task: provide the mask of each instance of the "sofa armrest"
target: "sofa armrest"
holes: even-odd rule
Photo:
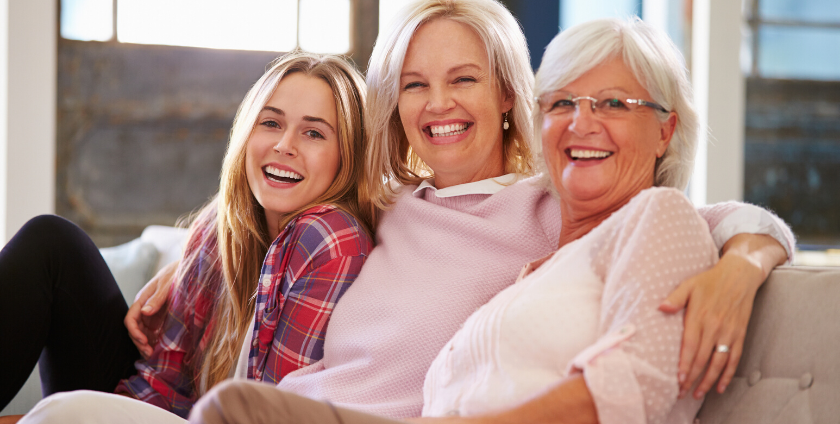
[[[840,412],[840,297],[840,268],[825,268],[795,266],[776,268],[758,292],[744,347],[744,352],[734,378],[724,394],[709,393],[699,414],[700,422],[704,424],[801,423],[836,423]]]

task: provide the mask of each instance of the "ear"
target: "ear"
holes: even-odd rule
[[[660,139],[656,151],[657,158],[661,158],[664,154],[668,147],[675,131],[676,126],[678,119],[676,112],[670,112],[668,118],[660,124]]]
[[[503,91],[502,108],[503,113],[509,112],[512,108],[514,104],[514,100],[515,98],[513,93],[509,91]]]

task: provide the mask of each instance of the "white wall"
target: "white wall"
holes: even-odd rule
[[[55,208],[56,71],[57,55],[57,0],[0,0],[0,242],[4,243],[30,218],[38,214],[53,213]]]
[[[692,51],[692,80],[701,127],[710,130],[701,134],[694,174],[692,178],[690,196],[695,204],[699,205],[729,200],[742,200],[744,179],[744,132],[745,82],[740,67],[741,25],[741,2],[732,0],[693,0]]]

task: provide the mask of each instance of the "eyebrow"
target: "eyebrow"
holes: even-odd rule
[[[480,66],[472,63],[465,63],[467,64],[458,65],[449,69],[446,74],[449,74],[463,70],[465,68],[473,68],[479,71],[481,70]],[[403,78],[408,76],[423,77],[419,72],[407,72],[401,74],[400,77]]]
[[[321,123],[325,125],[334,133],[336,132],[333,126],[323,118],[310,116],[307,115],[303,117],[303,121],[312,122],[317,122]],[[263,109],[264,111],[267,110],[275,113],[282,116],[285,116],[285,112],[281,109],[270,106],[265,106]]]

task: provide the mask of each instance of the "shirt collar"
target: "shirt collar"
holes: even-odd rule
[[[424,189],[429,189],[434,191],[437,198],[443,198],[474,194],[486,194],[491,195],[500,191],[517,180],[520,176],[515,173],[511,173],[498,177],[490,178],[440,189],[435,188],[433,178],[426,179],[414,190],[413,195],[419,195]]]

